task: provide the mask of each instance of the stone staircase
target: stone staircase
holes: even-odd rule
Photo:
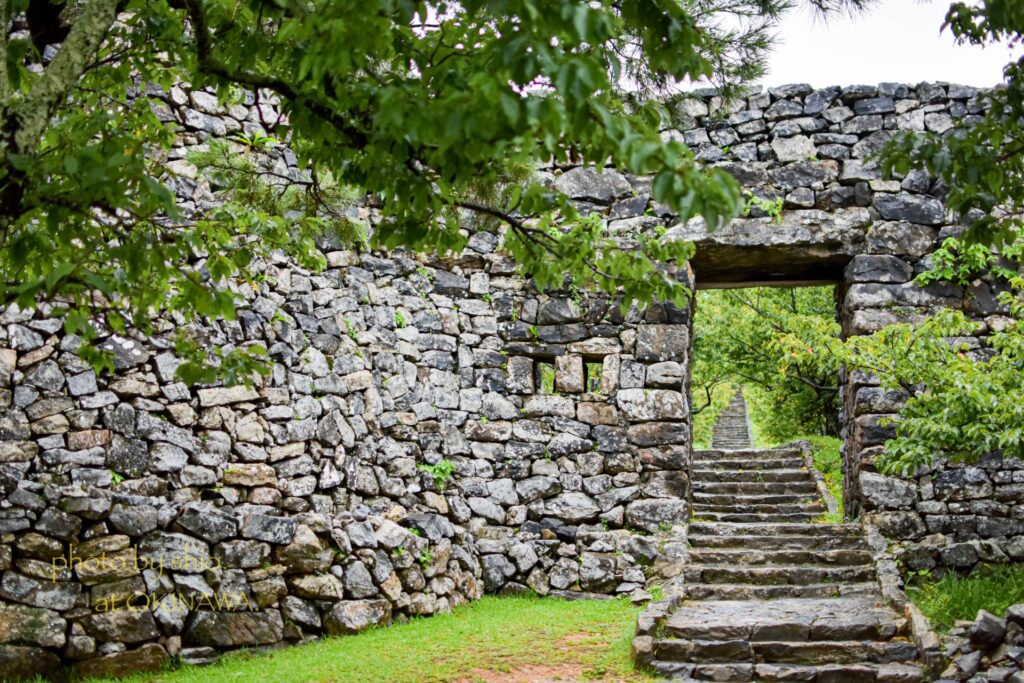
[[[712,447],[718,449],[730,450],[735,449],[747,449],[751,447],[751,439],[745,401],[741,391],[738,389],[731,401],[720,414],[716,422],[713,434]]]
[[[803,681],[823,683],[910,683],[922,680],[917,648],[909,637],[909,623],[882,600],[872,554],[858,524],[812,524],[825,510],[800,449],[786,447],[766,450],[711,450],[695,452],[692,466],[693,510],[681,602],[661,619],[653,634],[651,666],[671,681]]]

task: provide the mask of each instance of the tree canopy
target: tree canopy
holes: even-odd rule
[[[824,340],[839,343],[839,325],[837,321],[833,287],[757,288],[702,291],[698,293],[694,329],[694,358],[692,387],[694,410],[698,415],[708,409],[711,422],[738,385],[744,387],[753,419],[766,439],[777,442],[805,434],[839,435],[839,367],[837,358],[825,346]],[[792,347],[802,342],[799,354]]]
[[[701,167],[684,144],[659,135],[670,115],[664,102],[646,95],[671,90],[676,83],[707,79],[728,91],[759,74],[775,22],[795,4],[789,0],[642,0],[634,2],[546,2],[535,0],[488,2],[189,0],[10,0],[4,3],[0,71],[0,303],[31,307],[42,301],[59,302],[66,330],[88,341],[131,325],[145,332],[155,311],[168,310],[188,319],[234,315],[230,280],[246,280],[249,263],[272,250],[282,249],[310,268],[323,261],[313,241],[326,231],[355,236],[343,205],[369,198],[380,208],[381,222],[372,233],[373,245],[445,252],[462,248],[471,230],[505,226],[505,246],[540,287],[561,286],[566,278],[637,300],[682,300],[687,294],[668,266],[689,256],[689,245],[643,236],[621,249],[598,221],[582,216],[566,198],[530,173],[537,163],[590,163],[653,176],[651,197],[670,206],[684,219],[698,215],[714,226],[738,212],[742,202],[736,183],[723,170]],[[213,88],[224,105],[252,97],[277,109],[260,134],[238,140],[249,148],[286,143],[297,154],[303,173],[284,196],[261,191],[274,183],[256,167],[230,160],[215,171],[226,179],[221,207],[186,212],[170,187],[160,152],[170,149],[177,132],[150,100],[177,83]],[[813,0],[825,12],[860,6],[864,0]],[[242,353],[217,362],[241,371],[253,367]],[[98,367],[109,362],[87,343],[82,350]]]

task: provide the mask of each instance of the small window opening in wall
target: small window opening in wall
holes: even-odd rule
[[[552,395],[556,393],[555,386],[555,378],[556,374],[554,364],[537,360],[535,364],[535,384],[538,394],[547,395]]]
[[[585,362],[585,391],[588,393],[600,393],[601,389],[603,374],[603,362]]]

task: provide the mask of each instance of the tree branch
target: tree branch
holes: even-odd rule
[[[203,0],[185,0],[194,35],[200,72],[216,76],[232,83],[247,86],[255,90],[264,89],[273,91],[297,105],[303,107],[330,124],[347,136],[351,145],[357,149],[363,149],[368,143],[367,136],[351,122],[330,106],[305,93],[301,93],[285,80],[269,75],[246,69],[232,69],[213,55],[213,42]]]
[[[35,149],[57,106],[63,102],[86,68],[90,64],[116,18],[118,0],[91,0],[81,11],[57,54],[40,77],[35,81],[23,100],[10,109],[4,125],[3,147],[7,153],[23,154]]]

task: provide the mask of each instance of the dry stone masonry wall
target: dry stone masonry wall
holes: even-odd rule
[[[0,315],[0,665],[5,676],[53,673],[66,664],[85,676],[161,667],[171,657],[205,663],[226,649],[268,647],[444,610],[491,592],[528,590],[557,595],[628,594],[643,600],[649,581],[679,575],[682,551],[670,533],[689,519],[689,367],[691,311],[657,304],[625,312],[603,297],[532,291],[501,250],[500,236],[480,231],[464,253],[445,259],[357,252],[324,242],[327,269],[314,274],[281,257],[261,265],[259,286],[239,289],[239,319],[192,329],[204,344],[228,348],[258,341],[271,353],[272,373],[255,387],[188,387],[176,380],[171,335],[184,320],[160,321],[155,336],[109,337],[118,372],[99,376],[85,365],[47,306],[32,314],[9,309]],[[964,301],[991,326],[1001,319],[988,282],[979,282],[972,298],[949,286],[918,287],[909,281],[950,227],[941,206],[943,188],[920,174],[884,182],[865,157],[897,129],[946,130],[954,119],[980,113],[975,91],[957,86],[923,84],[821,89],[792,85],[752,95],[726,108],[716,96],[701,94],[676,105],[677,128],[664,134],[683,137],[705,162],[725,165],[757,198],[748,216],[711,235],[697,221],[684,225],[648,196],[649,179],[581,168],[543,170],[549,180],[622,234],[662,231],[697,241],[696,286],[826,280],[839,283],[843,326],[852,335]],[[879,420],[897,409],[900,397],[881,393],[868,377],[850,376],[845,387],[849,500],[891,536],[936,549],[936,563],[963,547],[1013,547],[1019,540],[1020,465],[995,460],[976,468],[951,468],[911,483],[873,475],[871,463],[888,430]],[[187,209],[217,201],[185,158],[189,149],[238,131],[253,135],[269,117],[255,105],[220,107],[211,94],[176,89],[149,93],[162,116],[181,123],[181,139],[166,161]],[[290,151],[271,150],[266,162],[282,175],[296,172]],[[785,209],[775,218],[764,209],[778,197]]]
[[[752,202],[751,216],[711,234],[697,221],[668,230],[698,242],[698,252],[692,263],[698,287],[783,283],[837,283],[838,317],[846,335],[868,334],[894,322],[914,321],[943,308],[960,307],[981,323],[974,338],[963,340],[980,354],[984,336],[1007,325],[1006,310],[996,301],[1001,287],[989,277],[981,277],[965,288],[941,282],[922,288],[911,280],[929,266],[928,255],[947,238],[961,231],[942,206],[947,188],[922,172],[885,181],[869,157],[899,130],[947,132],[955,121],[976,119],[983,110],[977,89],[948,84],[886,85],[817,89],[802,85],[786,86],[759,93],[713,116],[722,104],[714,98],[684,102],[682,119],[693,127],[680,133],[704,160],[725,165],[758,200]],[[952,567],[964,571],[978,562],[1024,558],[1024,463],[993,454],[975,465],[941,465],[911,481],[878,475],[874,464],[896,427],[891,420],[907,397],[879,388],[876,377],[853,371],[842,378],[847,513],[859,514],[895,542],[896,557],[909,569]],[[772,201],[781,201],[784,211],[776,218],[761,216]]]

